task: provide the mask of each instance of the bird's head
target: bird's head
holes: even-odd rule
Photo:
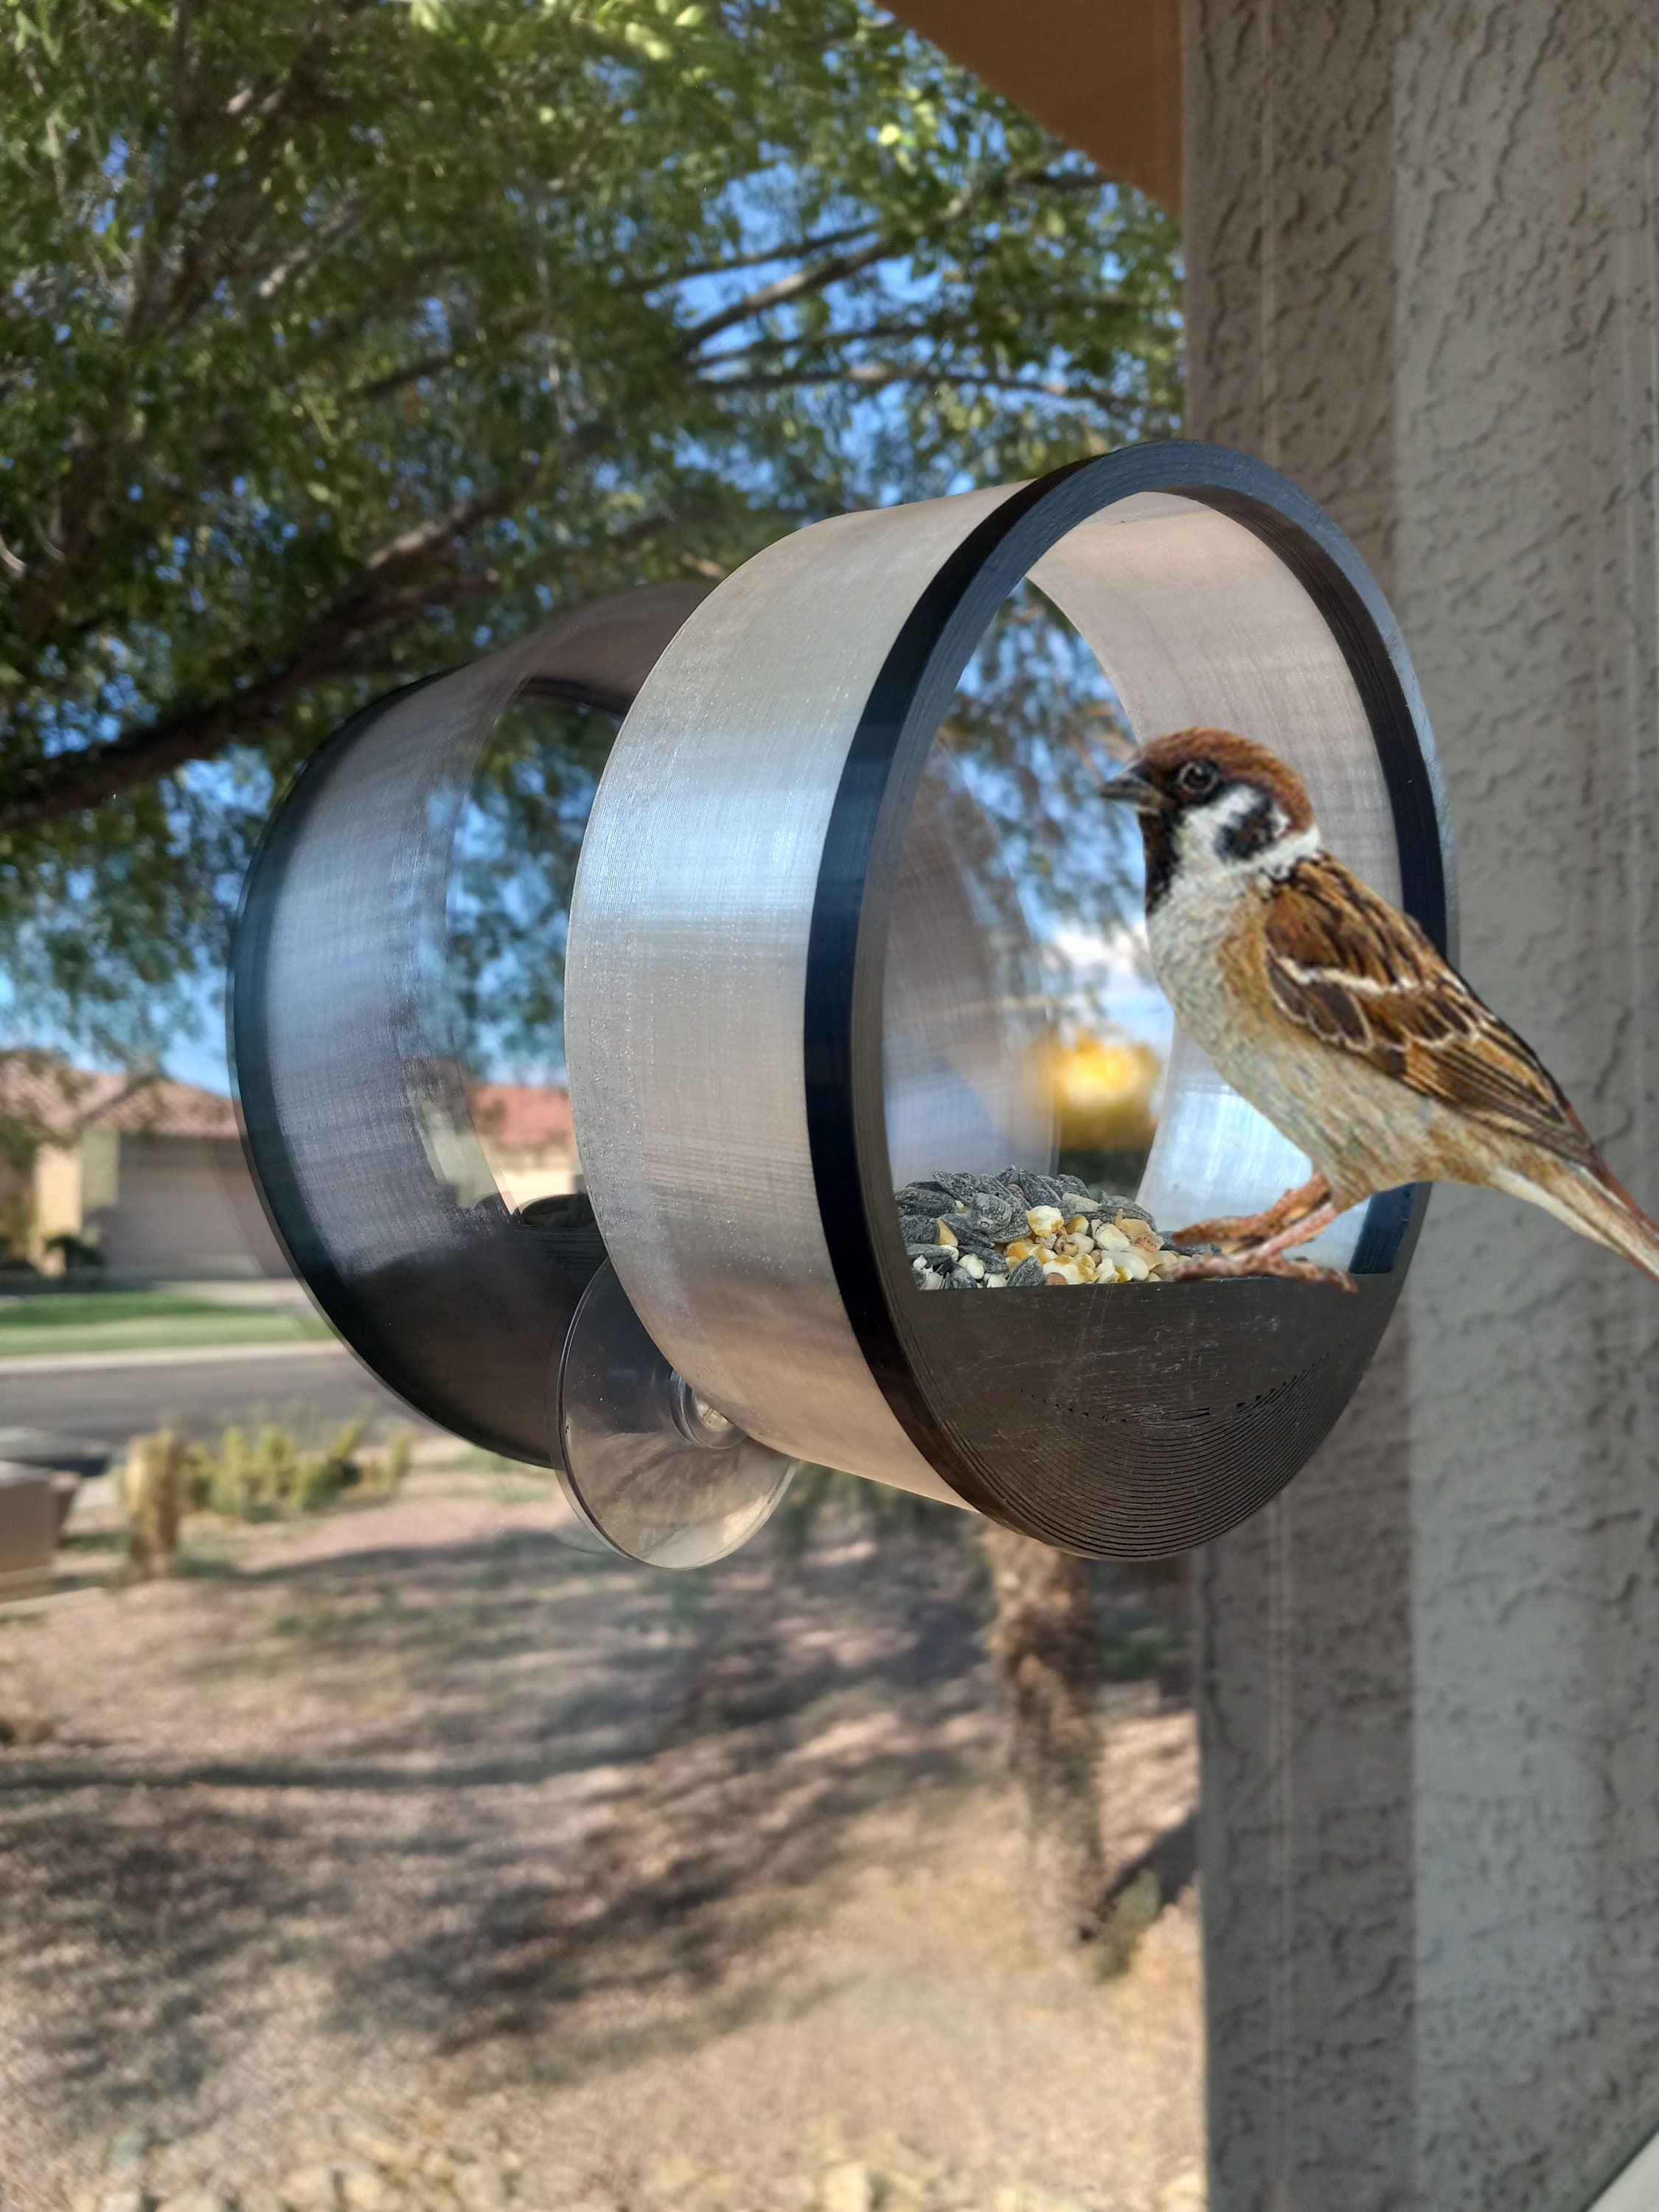
[[[1139,750],[1123,773],[1106,786],[1106,796],[1132,805],[1140,817],[1146,860],[1146,900],[1149,911],[1164,897],[1177,873],[1220,883],[1274,876],[1320,847],[1319,835],[1306,787],[1296,772],[1265,746],[1227,730],[1199,726],[1160,737]]]

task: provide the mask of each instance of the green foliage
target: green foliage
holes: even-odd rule
[[[723,574],[780,532],[842,507],[1019,476],[1176,424],[1180,388],[1173,227],[861,0],[10,0],[0,29],[0,951],[12,975],[12,1020],[68,1007],[105,1048],[153,1047],[174,1019],[179,979],[216,952],[241,865],[275,787],[354,703],[504,639],[557,608],[649,578]],[[527,837],[537,808],[501,785],[500,818]]]
[[[251,1437],[239,1426],[227,1428],[216,1453],[203,1443],[191,1446],[183,1461],[184,1501],[188,1510],[211,1511],[228,1518],[256,1521],[317,1510],[349,1492],[356,1499],[382,1498],[394,1493],[409,1466],[413,1440],[406,1432],[392,1438],[382,1453],[373,1457],[358,1454],[365,1424],[357,1420],[343,1426],[329,1445],[322,1449],[303,1450],[290,1431],[271,1424]]]
[[[556,1065],[562,1058],[564,959],[570,897],[586,819],[616,730],[609,716],[551,702],[519,702],[498,723],[455,842],[449,889],[450,978],[453,990],[453,1029],[474,1066]]]
[[[58,1255],[64,1273],[76,1274],[100,1272],[106,1265],[103,1253],[97,1245],[70,1231],[61,1231],[46,1239],[46,1250]]]

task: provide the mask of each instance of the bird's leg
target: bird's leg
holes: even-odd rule
[[[1171,1273],[1172,1281],[1227,1279],[1249,1275],[1266,1275],[1305,1282],[1316,1282],[1352,1291],[1358,1287],[1347,1272],[1285,1257],[1290,1249],[1316,1236],[1336,1219],[1340,1210],[1326,1185],[1324,1199],[1266,1238],[1236,1249],[1231,1253],[1200,1256],[1182,1261]],[[1299,1199],[1300,1192],[1286,1195]]]
[[[1307,1182],[1287,1191],[1270,1206],[1255,1216],[1219,1218],[1191,1225],[1175,1233],[1172,1241],[1178,1244],[1215,1243],[1229,1249],[1253,1248],[1273,1237],[1278,1231],[1300,1221],[1329,1201],[1332,1194],[1328,1178],[1316,1174]]]

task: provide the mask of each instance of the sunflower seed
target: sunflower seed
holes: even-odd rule
[[[1111,1218],[1125,1214],[1142,1221],[1156,1228],[1155,1218],[1134,1200],[1107,1193],[1100,1202],[1103,1209]]]
[[[975,1188],[984,1181],[981,1176],[966,1173],[953,1173],[935,1170],[930,1180],[954,1199],[965,1203],[970,1200]]]
[[[1023,1179],[1028,1207],[1051,1207],[1064,1212],[1063,1201],[1067,1194],[1064,1186],[1054,1177],[1032,1174]]]
[[[941,1210],[941,1201],[951,1195],[941,1188],[924,1182],[913,1182],[896,1189],[894,1199],[902,1212],[914,1212],[933,1216]]]
[[[959,1217],[950,1224],[956,1237],[958,1249],[964,1254],[972,1253],[987,1261],[1001,1258],[1001,1247],[994,1237],[973,1224],[970,1217]],[[1004,1235],[1012,1234],[1011,1228]]]
[[[981,1184],[975,1188],[969,1202],[967,1218],[975,1227],[993,1234],[1018,1222],[1023,1218],[1024,1204],[1018,1194],[997,1184]]]

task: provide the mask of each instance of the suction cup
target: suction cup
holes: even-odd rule
[[[580,1514],[611,1547],[647,1565],[684,1569],[708,1565],[738,1548],[775,1511],[799,1463],[748,1435],[707,1401],[664,1358],[641,1322],[608,1261],[596,1273],[580,1300],[567,1337],[557,1376],[556,1426],[563,1460],[562,1483]]]

